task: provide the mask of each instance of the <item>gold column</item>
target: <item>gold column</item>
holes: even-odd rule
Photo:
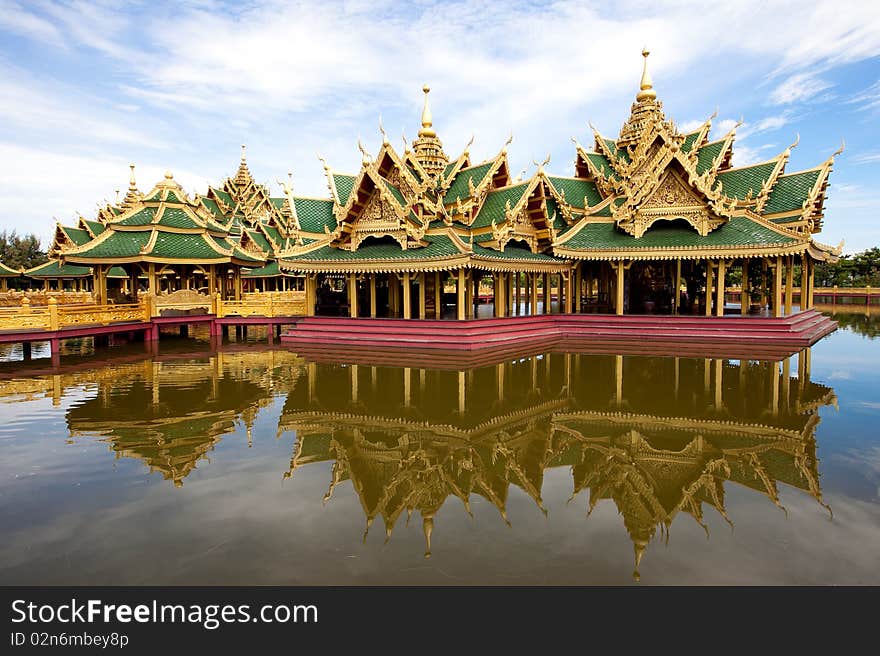
[[[785,281],[784,310],[786,316],[792,314],[793,298],[793,272],[794,256],[789,256],[786,258]]]
[[[742,264],[742,281],[741,304],[741,315],[747,315],[748,313],[750,304],[749,289],[749,260],[744,258]]]
[[[457,290],[457,314],[456,318],[459,320],[465,320],[465,304],[466,298],[465,289],[466,281],[464,268],[459,268],[456,288]]]
[[[706,259],[706,299],[705,316],[712,316],[713,280],[714,269],[711,260]]]
[[[775,263],[773,273],[773,316],[778,317],[782,316],[782,261],[782,257],[777,257]]]
[[[808,289],[807,308],[811,310],[814,306],[814,263],[808,258],[807,258],[809,274],[808,277]]]
[[[618,316],[624,315],[624,264],[623,260],[618,260],[617,265],[617,271],[615,295],[616,296],[615,305],[615,311]]]
[[[474,318],[474,289],[475,279],[474,270],[472,269],[467,272],[465,287],[465,305],[466,317],[470,319]]]
[[[549,273],[543,273],[543,314],[551,314],[551,303],[552,303],[550,291],[550,286],[551,282]]]
[[[403,319],[411,319],[411,289],[410,272],[403,273]]]
[[[583,266],[582,262],[578,262],[575,266],[574,270],[573,301],[573,312],[577,313],[581,313],[582,284],[583,284],[582,266]]]
[[[306,316],[315,316],[316,302],[317,273],[308,273],[305,278],[306,304]]]
[[[513,312],[512,305],[514,297],[513,292],[513,282],[514,276],[518,276],[518,273],[508,273],[506,277],[506,285],[505,289],[506,297],[506,314],[508,315],[513,316]]]
[[[569,271],[565,274],[561,274],[561,278],[564,279],[565,285],[565,313],[571,314],[573,310],[572,299],[573,294],[572,291],[572,285],[574,273],[573,271]]]
[[[531,287],[530,291],[531,293],[529,313],[533,316],[537,314],[537,299],[538,295],[537,290],[537,274],[533,272],[530,276]]]
[[[674,314],[680,314],[681,292],[681,260],[679,257],[676,261],[675,285],[674,287],[675,291],[674,296]]]
[[[377,318],[377,297],[376,278],[376,274],[370,274],[370,318]]]
[[[426,292],[425,288],[426,274],[423,272],[419,272],[419,318],[423,320],[426,319]]]
[[[718,266],[718,272],[716,284],[716,314],[719,318],[724,316],[725,294],[725,279],[726,263],[724,259],[719,259]]]
[[[516,275],[515,286],[515,306],[513,314],[517,316],[521,314],[522,310],[521,306],[522,300],[522,280],[521,278],[522,274],[518,272]]]
[[[435,272],[435,300],[434,304],[435,308],[435,319],[442,319],[442,303],[443,281],[443,275],[439,272]]]
[[[350,313],[350,317],[357,318],[358,314],[357,301],[357,275],[351,272],[348,276],[347,283],[348,297]]]

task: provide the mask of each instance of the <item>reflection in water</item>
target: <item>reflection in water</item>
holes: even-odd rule
[[[278,466],[284,478],[293,478],[292,494],[301,492],[295,472],[314,463],[332,463],[325,501],[330,501],[337,486],[350,482],[364,511],[367,532],[378,516],[389,540],[398,521],[418,511],[429,557],[437,512],[450,496],[458,499],[468,514],[473,494],[488,500],[506,521],[511,485],[523,490],[545,514],[542,489],[546,471],[562,466],[571,470],[572,500],[586,490],[585,514],[607,499],[616,506],[635,549],[635,578],[647,546],[656,537],[667,540],[674,517],[683,512],[707,530],[703,507],[710,506],[732,525],[725,508],[725,481],[756,490],[779,506],[778,483],[788,484],[821,501],[815,439],[819,407],[837,402],[832,390],[810,380],[810,350],[779,362],[562,354],[525,357],[463,371],[307,362],[291,352],[244,347],[200,353],[178,352],[149,357],[143,353],[98,369],[61,371],[51,376],[0,381],[0,397],[6,400],[50,396],[56,404],[75,389],[86,398],[70,406],[66,418],[71,440],[94,436],[106,442],[117,458],[136,458],[178,487],[197,466],[209,465],[210,451],[241,422],[250,430],[259,412],[279,396],[284,399],[277,432],[295,439],[289,466]]]
[[[880,305],[865,305],[860,308],[855,307],[851,304],[823,304],[815,306],[818,310],[832,317],[842,328],[846,328],[858,334],[874,339],[880,337]]]
[[[778,482],[789,484],[821,501],[814,435],[820,406],[837,401],[832,391],[809,380],[809,350],[798,356],[797,377],[791,376],[791,360],[779,363],[610,356],[555,355],[529,358],[464,372],[308,364],[305,381],[288,394],[279,430],[295,432],[297,440],[287,477],[311,462],[333,461],[328,501],[337,485],[350,480],[364,509],[367,529],[381,516],[388,540],[401,516],[421,515],[429,557],[436,514],[448,497],[457,497],[469,513],[471,494],[488,499],[507,522],[506,505],[511,484],[520,487],[546,513],[541,495],[544,472],[553,466],[572,469],[573,497],[589,489],[589,513],[603,498],[614,501],[635,547],[636,579],[642,554],[658,529],[666,536],[677,513],[686,513],[703,527],[703,504],[710,505],[730,523],[724,505],[724,481],[731,481],[762,493],[779,506]]]

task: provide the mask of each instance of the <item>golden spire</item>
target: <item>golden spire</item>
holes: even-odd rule
[[[135,175],[135,163],[130,163],[130,175],[129,186],[126,194],[123,198],[121,203],[118,204],[121,209],[128,209],[134,205],[141,197],[137,187]]]
[[[648,69],[647,61],[650,53],[647,48],[643,48],[642,55],[644,59],[643,71],[640,83],[640,90],[636,97],[637,101],[652,99],[656,99],[656,93],[653,89],[652,81]]]
[[[137,190],[135,174],[135,164],[131,162],[130,167],[130,179],[129,190]]]
[[[418,138],[412,142],[412,148],[416,159],[424,171],[435,181],[448,164],[448,158],[443,150],[441,142],[433,128],[432,118],[428,98],[430,89],[427,84],[422,87],[425,95],[425,102],[421,119],[421,127],[418,133]]]
[[[430,88],[426,83],[423,87],[424,97],[424,106],[421,119],[421,123],[422,127],[419,131],[419,136],[425,136],[432,137],[436,136],[436,132],[432,128],[432,116],[429,104],[429,96]]]

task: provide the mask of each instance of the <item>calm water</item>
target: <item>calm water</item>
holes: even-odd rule
[[[880,346],[877,316],[842,315],[843,329],[785,362],[556,353],[503,357],[463,371],[455,360],[405,361],[363,353],[335,363],[333,355],[303,355],[252,341],[215,347],[196,338],[162,341],[156,354],[141,344],[90,352],[89,344],[72,345],[54,374],[48,360],[0,363],[0,584],[539,584],[720,583],[880,583]],[[21,355],[11,348],[0,355],[13,361]]]

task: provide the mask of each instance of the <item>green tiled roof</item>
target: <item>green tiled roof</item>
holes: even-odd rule
[[[448,178],[448,177],[451,173],[457,164],[457,160],[447,164],[447,165],[444,170],[443,175],[444,178]]]
[[[218,204],[212,199],[205,197],[200,197],[200,201],[216,218],[225,220],[225,216],[220,209]]]
[[[329,246],[325,246],[297,257],[292,263],[300,260],[305,261],[346,261],[369,260],[408,260],[432,258],[442,258],[460,254],[460,252],[450,238],[444,235],[433,235],[424,238],[430,243],[427,247],[402,249],[398,244],[384,241],[378,242],[372,239],[368,239],[360,244],[356,251],[351,251]]]
[[[590,207],[601,202],[602,198],[595,183],[587,180],[558,177],[549,177],[552,184],[561,194],[564,190],[565,201],[570,205],[577,208],[585,208],[584,199],[585,197]]]
[[[723,150],[725,141],[718,141],[706,145],[700,148],[697,152],[697,163],[696,168],[698,174],[701,174],[710,168],[713,162],[720,154]]]
[[[801,209],[810,192],[817,181],[821,170],[814,170],[801,172],[780,176],[776,181],[763,209],[763,214],[769,214],[792,211]]]
[[[4,277],[15,276],[21,275],[20,272],[15,270],[0,262],[0,276]]]
[[[547,199],[546,204],[546,211],[548,220],[552,218],[553,220],[553,227],[558,230],[564,229],[567,225],[564,217],[555,200],[552,197]]]
[[[294,198],[294,204],[296,211],[302,230],[315,233],[323,233],[325,225],[331,231],[336,228],[337,222],[334,213],[334,206],[332,200],[328,200],[301,198]]]
[[[681,146],[681,150],[685,153],[689,153],[694,146],[699,135],[700,130],[687,134]]]
[[[66,263],[62,266],[58,260],[51,260],[44,264],[27,271],[26,276],[34,278],[54,278],[77,277],[85,277],[91,275],[91,268],[87,266],[79,266]]]
[[[101,259],[107,259],[127,257],[134,257],[140,254],[141,249],[146,245],[152,235],[152,231],[145,231],[141,232],[114,232],[105,239],[82,252],[77,254],[78,257],[85,257]]]
[[[128,273],[122,267],[118,266],[114,266],[109,269],[107,273],[107,278],[122,279],[127,279],[130,277]]]
[[[96,236],[100,234],[105,230],[105,226],[101,222],[97,221],[82,219],[87,224],[89,228],[94,234]]]
[[[247,272],[242,274],[244,278],[253,278],[272,277],[284,275],[280,270],[278,261],[274,260],[263,267],[252,269]]]
[[[628,162],[630,161],[630,157],[628,152],[624,149],[618,149],[616,142],[612,139],[603,139],[604,142],[607,148],[612,152],[614,157],[618,159],[623,159]]]
[[[383,178],[382,179],[386,187],[396,199],[398,203],[402,208],[407,206],[406,200],[402,193],[394,186],[389,182]]]
[[[534,253],[526,248],[516,247],[508,245],[503,252],[490,248],[484,247],[478,244],[474,244],[474,255],[493,259],[506,260],[524,260],[540,262],[559,262],[560,260],[550,255],[539,253]]]
[[[183,202],[172,190],[168,190],[165,201],[171,203],[181,203]]]
[[[283,238],[280,232],[276,227],[264,224],[263,229],[274,242],[280,246],[283,242]]]
[[[143,200],[147,201],[160,201],[161,199],[161,189],[156,189],[156,191],[148,197],[147,197]]]
[[[472,228],[490,226],[494,218],[497,224],[505,220],[505,214],[506,204],[509,199],[511,207],[515,206],[522,197],[529,183],[525,182],[489,192],[478,213],[472,224]]]
[[[339,201],[341,205],[346,205],[351,195],[356,178],[356,176],[334,173],[333,178],[337,193],[339,197]]]
[[[242,249],[237,246],[233,247],[233,256],[237,259],[247,262],[261,263],[265,261],[265,260],[248,253]]]
[[[563,248],[589,250],[662,248],[716,247],[758,246],[768,244],[787,244],[796,241],[796,239],[782,235],[745,217],[734,217],[704,237],[699,235],[692,227],[685,225],[662,223],[653,224],[641,238],[636,238],[618,229],[613,222],[587,224],[562,246]]]
[[[457,199],[464,200],[470,196],[468,180],[473,182],[474,187],[479,186],[494,164],[492,161],[460,170],[445,194],[442,202],[446,205],[455,203]]]
[[[80,246],[86,243],[92,239],[91,235],[86,230],[77,228],[62,226],[62,228],[71,240],[78,246]]]
[[[409,164],[406,164],[407,168],[413,176],[417,181],[422,182],[422,178],[416,168]]]
[[[607,178],[614,179],[618,179],[617,175],[607,158],[603,154],[589,152],[591,153],[586,153],[587,157],[594,166],[596,168]]]
[[[263,233],[258,230],[248,230],[247,233],[250,238],[264,251],[270,251],[272,250],[271,246],[269,242],[266,238]]]
[[[234,205],[231,195],[224,191],[218,189],[214,189],[216,196],[221,199],[222,202],[230,206]]]
[[[150,207],[144,207],[144,208],[120,221],[116,224],[127,226],[138,226],[147,225],[152,222],[156,212],[156,208]]]
[[[751,189],[752,197],[757,196],[772,174],[776,166],[776,162],[769,162],[747,167],[723,172],[718,174],[716,179],[722,182],[722,191],[726,196],[740,200],[745,199]]]
[[[165,206],[164,210],[158,223],[160,225],[168,227],[184,229],[197,229],[203,227],[191,217],[181,208],[171,207]]]
[[[206,241],[207,237],[201,234],[187,234],[159,232],[155,243],[150,253],[151,256],[172,259],[225,259],[225,256],[213,249]]]

